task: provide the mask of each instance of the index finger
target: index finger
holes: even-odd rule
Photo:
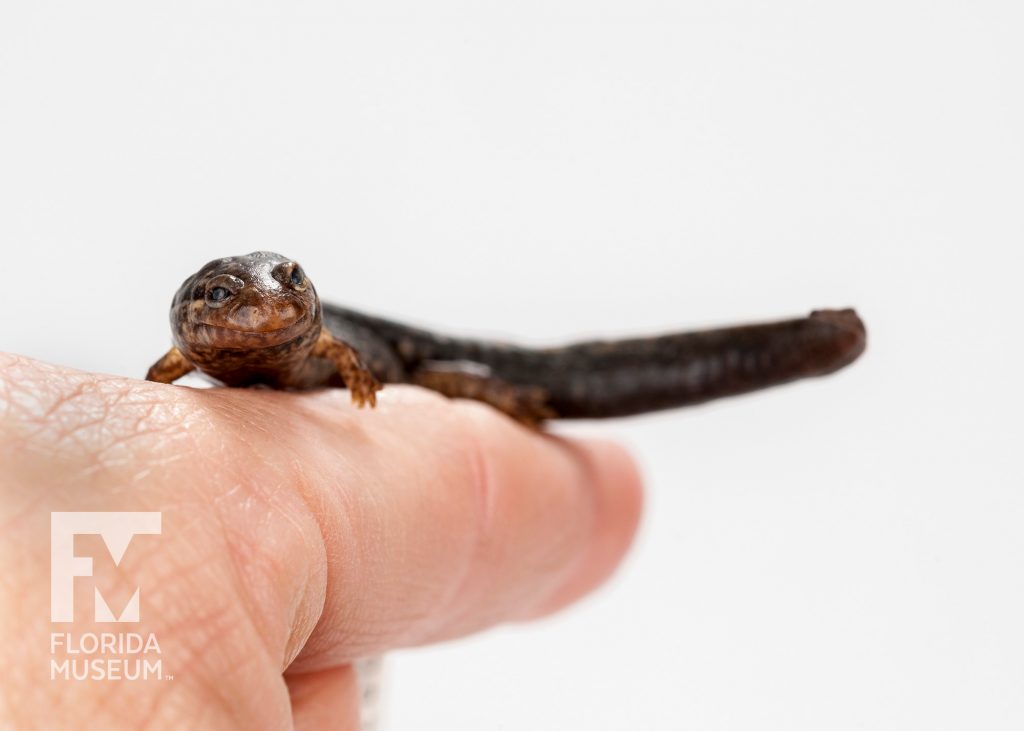
[[[626,451],[611,443],[569,440],[527,430],[489,408],[468,402],[452,402],[413,388],[387,388],[378,408],[339,421],[340,398],[334,393],[303,398],[301,433],[317,435],[305,445],[302,489],[321,530],[327,563],[327,579],[321,616],[293,668],[312,669],[389,649],[454,637],[508,620],[522,619],[553,611],[592,589],[611,573],[630,543],[638,522],[641,503],[640,477]]]

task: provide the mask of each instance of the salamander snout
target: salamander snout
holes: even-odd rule
[[[304,272],[298,263],[291,261],[286,261],[278,264],[270,270],[270,278],[280,286],[278,292],[271,282],[261,281],[259,276],[249,276],[249,283],[242,277],[229,273],[216,274],[206,280],[201,292],[206,306],[212,309],[219,309],[240,295],[248,295],[248,300],[259,299],[267,302],[268,307],[273,304],[270,300],[286,300],[289,292],[301,293],[306,291],[309,283]]]

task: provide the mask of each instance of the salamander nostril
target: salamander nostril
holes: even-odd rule
[[[298,291],[302,291],[306,288],[307,280],[304,272],[300,266],[295,262],[285,262],[276,266],[273,271],[274,278],[282,284]]]

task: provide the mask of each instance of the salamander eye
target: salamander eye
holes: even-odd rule
[[[244,282],[240,279],[232,275],[220,275],[210,280],[206,285],[204,295],[204,299],[207,306],[213,308],[220,307],[244,287]]]
[[[297,263],[293,262],[286,262],[274,267],[273,276],[281,283],[297,291],[304,291],[308,283],[305,273]]]

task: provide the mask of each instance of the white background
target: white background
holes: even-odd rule
[[[535,2],[445,2],[5,2],[0,8],[0,348],[89,369],[138,376],[168,346],[167,305],[178,283],[209,258],[269,247],[301,260],[327,299],[460,332],[508,336],[539,343],[803,314],[815,307],[856,305],[869,326],[870,349],[860,363],[835,377],[698,409],[563,429],[617,435],[635,449],[650,485],[646,514],[635,550],[609,586],[579,606],[542,624],[501,629],[467,641],[391,656],[387,718],[391,729],[1018,729],[1024,727],[1024,486],[1021,465],[1021,246],[1024,241],[1024,14],[1016,2]]]

